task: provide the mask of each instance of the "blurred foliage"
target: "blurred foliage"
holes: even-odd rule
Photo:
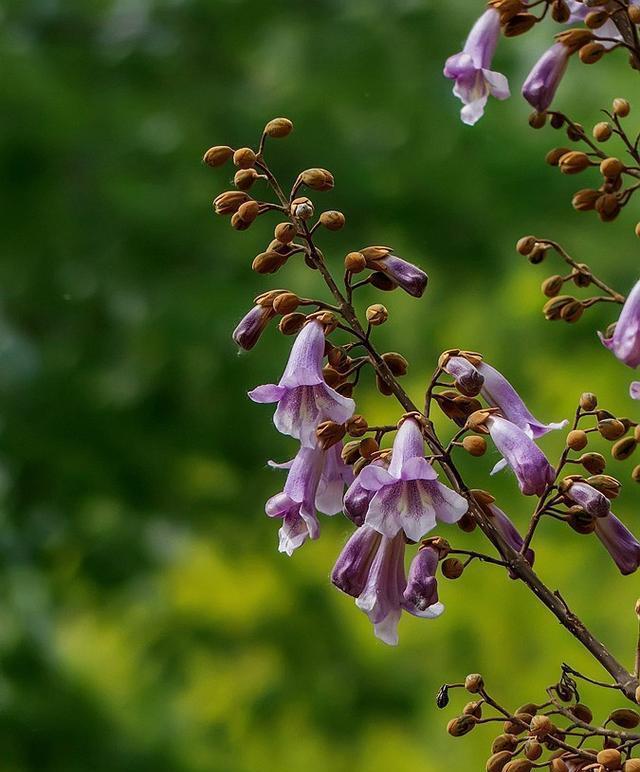
[[[380,346],[402,350],[412,363],[406,387],[418,396],[440,350],[454,345],[479,350],[506,371],[545,421],[569,415],[581,390],[590,388],[614,411],[632,411],[626,388],[631,376],[598,344],[594,330],[612,321],[610,308],[592,312],[575,328],[543,323],[538,283],[559,267],[530,266],[513,252],[515,238],[530,231],[556,239],[625,292],[638,275],[632,212],[605,226],[569,208],[574,184],[541,162],[558,135],[528,129],[524,102],[493,103],[476,129],[463,126],[440,65],[460,43],[480,6],[419,0],[319,0],[304,2],[232,0],[5,0],[0,18],[2,207],[0,282],[0,738],[3,771],[291,772],[406,772],[482,768],[490,735],[479,731],[459,742],[447,737],[433,698],[440,683],[479,669],[504,702],[535,699],[565,660],[600,677],[601,673],[526,591],[493,568],[475,566],[461,580],[441,586],[447,613],[435,623],[404,618],[397,650],[377,642],[364,615],[328,584],[327,573],[349,529],[345,519],[324,520],[323,537],[289,559],[276,553],[276,526],[262,515],[263,502],[282,483],[279,473],[265,470],[266,458],[286,459],[294,444],[274,433],[269,409],[248,404],[246,389],[278,376],[290,342],[270,331],[252,355],[237,357],[229,333],[255,293],[273,285],[315,291],[316,276],[290,265],[272,285],[250,273],[250,260],[269,238],[270,226],[261,223],[240,235],[211,215],[210,200],[229,183],[230,171],[213,172],[200,166],[201,152],[212,143],[251,144],[268,118],[286,114],[296,122],[294,135],[272,146],[272,164],[288,179],[309,165],[324,165],[336,174],[337,187],[322,203],[346,211],[346,231],[325,237],[321,247],[338,270],[345,252],[369,243],[389,243],[430,271],[430,290],[420,303],[399,294],[385,297],[393,321],[379,332]],[[632,659],[637,578],[622,579],[597,543],[547,523],[537,543],[540,572],[628,662]],[[613,96],[634,96],[632,73],[615,57],[595,67],[572,66],[559,95],[561,107],[587,126]],[[547,39],[542,34],[501,43],[497,65],[511,77],[514,93]],[[507,474],[488,483],[521,525],[530,507]],[[376,420],[395,420],[398,409],[366,383],[359,407]],[[638,531],[638,493],[629,491],[617,510]],[[473,484],[486,485],[490,458],[463,464]],[[562,441],[555,436],[543,443],[554,454]],[[449,531],[461,545],[476,538]]]

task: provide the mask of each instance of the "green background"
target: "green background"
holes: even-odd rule
[[[281,486],[281,473],[266,470],[265,461],[290,457],[295,444],[273,431],[270,407],[250,404],[245,391],[279,376],[291,342],[271,329],[251,354],[238,356],[229,334],[255,294],[276,285],[321,294],[316,276],[293,262],[275,278],[252,275],[250,261],[268,242],[275,219],[238,234],[211,212],[211,199],[230,184],[232,168],[212,171],[199,162],[208,145],[254,143],[267,119],[286,114],[296,123],[292,137],[269,145],[270,161],[286,181],[308,166],[326,166],[336,175],[336,190],[316,197],[317,206],[344,210],[349,226],[319,242],[337,272],[347,250],[387,242],[430,272],[430,289],[419,302],[401,293],[383,296],[392,320],[375,334],[383,349],[401,350],[412,364],[404,385],[418,399],[440,351],[453,345],[480,351],[513,380],[540,419],[566,418],[585,388],[599,393],[601,404],[623,415],[637,409],[626,395],[631,374],[599,345],[595,332],[616,318],[613,307],[595,308],[576,327],[543,322],[539,284],[561,264],[530,265],[513,251],[514,240],[528,232],[557,239],[625,293],[639,273],[633,203],[614,225],[571,210],[571,192],[597,181],[564,177],[543,163],[545,151],[567,141],[550,128],[536,132],[527,126],[528,108],[516,94],[527,70],[550,40],[551,28],[500,44],[495,68],[509,74],[515,98],[492,104],[476,128],[464,127],[440,67],[458,47],[482,4],[420,0],[314,0],[307,2],[228,0],[7,0],[0,14],[0,155],[3,185],[0,276],[0,743],[3,771],[393,772],[483,769],[493,731],[487,728],[455,741],[443,731],[461,695],[442,713],[433,704],[438,685],[479,669],[498,698],[513,706],[540,697],[565,660],[599,678],[604,675],[528,593],[494,567],[473,565],[458,582],[440,582],[446,613],[434,622],[403,617],[398,649],[377,642],[365,616],[328,583],[328,573],[350,527],[345,518],[323,519],[322,538],[288,558],[276,552],[276,524],[263,515],[263,501]],[[633,658],[638,577],[622,579],[598,542],[548,522],[537,539],[539,571],[629,665]],[[589,127],[614,96],[635,97],[638,75],[627,69],[624,54],[591,68],[572,62],[556,104]],[[461,464],[471,484],[489,487],[522,527],[531,509],[508,474],[487,480],[495,454]],[[375,422],[396,421],[399,409],[364,377],[357,408]],[[615,511],[640,532],[639,493],[629,484]],[[463,548],[480,541],[446,526],[440,532]],[[585,699],[606,711],[610,695],[586,692]],[[541,444],[555,458],[563,439],[555,435]]]

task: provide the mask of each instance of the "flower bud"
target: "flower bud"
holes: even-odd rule
[[[273,316],[273,312],[272,307],[256,304],[242,319],[235,329],[232,335],[233,340],[238,346],[246,351],[250,350],[255,346],[264,330]]]
[[[609,475],[601,474],[595,474],[588,478],[586,482],[597,490],[604,494],[608,499],[614,499],[618,497],[621,487],[621,483],[615,478]]]
[[[561,275],[553,275],[544,280],[541,286],[542,291],[544,295],[551,298],[557,296],[562,289],[564,281]]]
[[[503,772],[529,772],[533,767],[533,763],[526,759],[518,759],[510,761],[503,769]]]
[[[293,124],[289,119],[280,117],[271,120],[265,125],[264,133],[271,138],[282,138],[287,136],[293,129]]]
[[[635,438],[630,436],[631,437],[625,437],[617,441],[613,446],[611,452],[613,459],[620,461],[625,460],[633,454],[637,446],[637,442]]]
[[[536,239],[532,236],[524,236],[518,240],[516,245],[516,249],[521,255],[525,256],[529,255],[534,248],[536,244]]]
[[[579,52],[579,57],[582,63],[587,64],[593,64],[600,60],[606,52],[605,48],[602,44],[595,42],[591,42],[582,47]]]
[[[584,305],[579,301],[574,299],[571,302],[564,304],[560,311],[560,317],[565,321],[569,323],[575,323],[580,319],[584,311]]]
[[[345,425],[349,435],[353,437],[360,437],[364,435],[368,429],[368,423],[362,415],[356,414],[348,419]]]
[[[552,166],[558,166],[560,159],[565,155],[570,152],[570,148],[558,147],[559,148],[554,148],[548,152],[545,158],[546,163]]]
[[[570,19],[571,13],[569,8],[564,0],[553,0],[552,5],[552,17],[555,22],[563,24],[565,23]]]
[[[464,566],[460,560],[456,558],[448,558],[443,561],[441,568],[443,576],[449,579],[454,580],[458,578],[463,574]]]
[[[570,151],[561,157],[558,164],[561,172],[565,174],[574,174],[582,172],[590,166],[591,162],[588,155],[581,151]]]
[[[577,211],[589,211],[594,209],[597,201],[602,195],[600,191],[593,189],[581,189],[575,193],[572,199],[572,206]]]
[[[248,169],[254,166],[256,159],[256,153],[250,148],[244,147],[246,148],[241,148],[235,151],[233,155],[233,164],[242,169]]]
[[[306,321],[306,316],[301,313],[289,313],[282,317],[278,326],[280,332],[285,335],[290,335],[297,334],[303,327]]]
[[[484,455],[487,449],[487,444],[484,437],[474,435],[472,436],[468,436],[463,439],[462,444],[463,448],[471,455],[475,457],[479,457]]]
[[[242,218],[239,212],[234,213],[232,216],[230,225],[236,230],[241,231],[247,230],[251,226],[251,221],[247,221]]]
[[[263,274],[275,273],[286,263],[287,257],[276,252],[267,252],[257,255],[252,262],[252,268],[256,273]]]
[[[213,204],[216,214],[223,215],[235,213],[243,203],[249,200],[249,196],[243,191],[226,191],[219,195],[214,199]]]
[[[570,53],[574,53],[587,44],[593,39],[593,34],[590,30],[581,28],[572,28],[556,35],[555,37],[557,41],[563,43]]]
[[[638,466],[635,466],[633,470],[632,469],[631,477],[634,482],[636,482],[640,483],[640,465],[636,465]]]
[[[326,191],[332,189],[334,186],[334,176],[328,171],[321,168],[312,168],[304,171],[299,175],[299,179],[303,184],[312,189],[318,191]]]
[[[547,320],[556,320],[561,318],[562,309],[567,305],[575,302],[575,298],[565,295],[559,295],[549,300],[543,307],[543,314]]]
[[[358,273],[362,271],[366,268],[366,258],[359,252],[349,252],[345,258],[345,269],[353,273]]]
[[[518,13],[508,20],[503,29],[503,34],[507,37],[513,37],[518,36],[527,32],[535,25],[538,20],[535,15],[528,13]]]
[[[398,377],[406,375],[408,368],[408,362],[402,355],[396,352],[388,352],[382,355],[382,358],[389,368],[389,369],[394,376]]]
[[[322,213],[320,216],[319,220],[322,226],[331,231],[337,231],[343,228],[345,224],[345,217],[343,213],[334,210],[330,210]]]
[[[541,714],[533,717],[530,723],[530,732],[534,737],[543,738],[547,735],[553,732],[555,728],[554,725],[547,715]]]
[[[537,740],[533,739],[529,739],[523,747],[524,756],[531,761],[535,761],[540,758],[543,752],[543,747]]]
[[[635,758],[633,759],[628,759],[624,764],[622,768],[624,772],[640,772],[640,759]],[[629,13],[633,9],[638,11],[638,18],[640,21],[640,9],[636,6],[629,6]],[[638,21],[633,23],[639,23]]]
[[[613,111],[615,115],[621,118],[627,117],[629,114],[631,109],[630,104],[626,99],[621,98],[617,98],[613,100]]]
[[[608,122],[603,121],[596,124],[593,129],[593,138],[600,142],[605,142],[612,136],[613,130],[611,126]]]
[[[580,400],[580,406],[582,410],[587,411],[592,411],[596,409],[598,403],[597,396],[592,393],[586,392],[581,395]]]
[[[528,122],[531,128],[538,129],[543,128],[546,124],[547,117],[547,113],[543,111],[539,111],[535,110],[529,115]]]
[[[640,24],[640,7],[630,4],[627,10],[628,15],[630,20],[633,24]]]
[[[484,688],[484,682],[483,678],[480,674],[474,673],[466,676],[464,684],[465,688],[468,692],[473,694],[478,693]]]
[[[528,259],[531,264],[540,264],[544,259],[549,248],[549,246],[545,244],[540,243],[536,243],[534,247],[528,256]]]
[[[640,715],[637,711],[630,709],[624,708],[612,711],[608,720],[622,728],[629,729],[633,729],[640,724]]]
[[[273,308],[276,313],[282,315],[290,314],[297,309],[300,303],[300,298],[295,293],[289,292],[282,292],[273,300]]]
[[[562,758],[556,757],[550,761],[550,772],[569,772],[569,768]]]
[[[505,750],[511,751],[515,750],[518,744],[518,740],[516,736],[512,734],[506,734],[506,733],[497,736],[494,740],[492,746],[492,753],[498,753]]]
[[[291,214],[295,217],[301,220],[308,220],[314,215],[314,207],[312,201],[306,197],[300,197],[293,200],[291,204]]]
[[[463,715],[450,721],[447,726],[447,732],[454,737],[460,737],[469,733],[474,727],[476,723],[475,717],[468,715]]]
[[[589,707],[581,703],[578,703],[568,708],[572,715],[582,722],[590,724],[593,719],[593,713]]]
[[[367,322],[373,326],[379,326],[386,322],[388,318],[388,312],[385,306],[381,304],[375,304],[368,307],[366,311]]]
[[[602,175],[609,178],[614,178],[619,176],[624,171],[625,167],[623,163],[617,158],[613,157],[609,157],[601,161],[599,169]]]
[[[600,475],[606,467],[606,460],[600,453],[592,452],[590,453],[586,453],[580,456],[579,463],[591,474]]]
[[[585,448],[588,443],[588,435],[582,430],[577,429],[571,431],[567,436],[566,445],[571,449],[575,451],[579,451]]]
[[[609,16],[608,12],[604,10],[590,11],[585,18],[585,25],[591,29],[597,29],[601,27],[608,20]]]
[[[252,167],[248,169],[239,169],[234,176],[234,184],[239,190],[244,191],[249,190],[257,179],[259,175]]]
[[[296,237],[296,229],[292,222],[284,222],[276,225],[274,232],[275,239],[283,244],[289,244]]]
[[[598,421],[597,427],[598,431],[603,438],[611,441],[623,436],[626,430],[624,424],[620,421],[614,418],[610,418]]]
[[[233,155],[233,149],[227,146],[215,146],[208,149],[204,155],[203,160],[204,163],[211,167],[215,167],[225,164]]]
[[[573,271],[571,275],[572,280],[576,286],[584,288],[589,286],[592,281],[592,274],[589,268],[586,264],[582,263],[577,266]]]
[[[504,750],[494,754],[487,760],[486,767],[486,772],[502,772],[506,764],[512,757],[512,751]]]
[[[342,440],[346,432],[344,424],[340,424],[330,420],[328,420],[319,424],[316,429],[316,435],[319,444],[322,450],[327,450]]]
[[[622,757],[619,750],[612,748],[601,750],[597,755],[597,762],[608,770],[615,770],[620,769],[622,762]]]
[[[372,437],[366,437],[360,441],[359,446],[359,452],[362,458],[369,459],[379,450],[379,446],[377,441]]]

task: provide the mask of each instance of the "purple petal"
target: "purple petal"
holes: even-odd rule
[[[617,358],[629,367],[636,368],[640,365],[640,279],[630,293],[623,307],[612,337],[607,339],[600,333],[600,338],[603,344],[612,351]]]
[[[423,484],[431,501],[431,504],[435,510],[437,519],[440,521],[451,524],[458,522],[468,510],[469,504],[465,498],[450,488],[438,482],[434,481]]]
[[[542,56],[536,63],[527,77],[522,89],[522,95],[537,111],[543,112],[549,108],[566,69],[570,54],[569,49],[562,43],[555,43]]]
[[[394,441],[391,462],[389,466],[389,474],[396,479],[401,479],[403,476],[403,470],[406,462],[417,457],[424,458],[424,441],[421,429],[417,421],[412,418],[407,418],[401,425],[396,434]]]
[[[322,369],[322,363],[324,355],[325,339],[323,327],[318,321],[310,321],[305,325],[297,336],[292,347],[287,365],[279,384],[284,387],[291,388],[299,386],[312,386],[323,382]]]
[[[278,402],[286,392],[286,389],[274,384],[267,384],[259,386],[248,392],[248,396],[256,403],[269,403]]]
[[[440,615],[444,610],[444,606],[438,602],[437,582],[435,576],[438,563],[438,553],[431,546],[419,550],[411,564],[402,603],[403,608],[414,616],[425,618],[434,618]]]
[[[633,399],[640,400],[640,381],[635,381],[630,384],[630,395]]]
[[[370,568],[379,545],[382,538],[380,534],[366,525],[354,531],[341,552],[332,571],[331,580],[335,586],[345,593],[357,598],[363,591],[367,582]]]
[[[621,573],[625,575],[635,572],[640,564],[640,544],[626,527],[612,512],[607,517],[595,519],[595,532],[613,559]]]
[[[496,416],[490,416],[487,422],[494,443],[516,475],[518,480],[521,492],[525,495],[541,495],[548,484],[552,483],[555,478],[555,472],[542,452],[525,432],[517,426],[503,418]]]
[[[570,486],[565,495],[578,505],[591,516],[598,518],[606,517],[610,512],[610,503],[609,499],[586,482],[579,481],[575,481]]]

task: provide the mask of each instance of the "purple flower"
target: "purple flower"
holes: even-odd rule
[[[249,393],[251,400],[261,403],[278,403],[274,418],[275,427],[282,433],[289,435],[300,440],[303,445],[313,447],[316,441],[315,432],[317,425],[324,420],[332,420],[338,423],[343,423],[353,414],[355,407],[354,400],[341,395],[324,382],[322,371],[325,341],[322,325],[313,319],[304,326],[294,342],[284,374],[277,385],[271,384],[259,386]]]
[[[393,537],[402,530],[410,540],[417,541],[436,526],[436,519],[449,523],[456,523],[468,509],[468,502],[459,494],[437,481],[437,474],[424,457],[423,436],[419,425],[414,418],[407,418],[401,425],[394,442],[391,460],[388,470],[379,466],[369,465],[360,472],[359,482],[363,489],[374,492],[364,522],[389,538]]]
[[[241,320],[232,335],[234,342],[241,348],[247,351],[253,348],[258,341],[262,333],[275,314],[272,306],[265,306],[256,304]]]
[[[640,400],[640,381],[633,381],[630,385],[630,395],[633,399]]]
[[[454,378],[456,386],[461,393],[467,396],[473,397],[480,393],[484,383],[484,377],[478,370],[469,360],[462,356],[449,356],[443,366],[444,371]]]
[[[428,281],[428,277],[426,273],[416,266],[409,262],[393,254],[390,253],[380,260],[375,261],[375,268],[385,274],[410,295],[418,298],[422,296],[426,288]]]
[[[539,112],[543,112],[549,108],[566,69],[570,54],[569,48],[559,41],[551,46],[536,63],[528,75],[522,88],[522,96]]]
[[[293,460],[283,464],[270,463],[271,467],[288,469],[288,475],[282,492],[275,495],[268,500],[265,506],[266,514],[270,517],[279,517],[284,520],[279,532],[279,552],[286,552],[289,556],[309,538],[316,539],[319,535],[319,526],[316,510],[328,515],[334,515],[342,509],[342,496],[345,485],[349,485],[353,478],[351,471],[342,461],[340,453],[341,443],[324,452],[319,446],[312,448],[302,446]]]
[[[505,76],[489,69],[500,36],[500,16],[497,10],[489,8],[475,23],[468,36],[462,51],[448,58],[445,64],[444,73],[446,77],[455,81],[453,92],[463,103],[461,118],[465,124],[473,125],[482,117],[489,94],[501,100],[507,99],[510,95],[508,82]]]
[[[414,616],[425,618],[434,618],[438,616],[444,611],[444,607],[438,600],[437,582],[435,575],[438,564],[439,556],[437,550],[431,546],[421,547],[410,565],[407,584],[403,594],[402,607]]]
[[[585,481],[578,480],[573,482],[564,493],[565,496],[578,505],[588,514],[596,518],[603,518],[610,514],[610,502],[608,498]]]
[[[600,334],[600,338],[603,344],[613,352],[616,357],[631,368],[637,368],[640,364],[640,279],[635,285],[625,302],[613,334],[609,339]]]
[[[493,468],[492,475],[509,465],[516,475],[521,492],[525,495],[542,495],[547,485],[552,483],[555,479],[555,472],[545,456],[528,434],[513,423],[499,416],[491,415],[487,418],[486,424],[496,448],[501,452],[504,458]]]
[[[490,406],[499,408],[502,415],[509,421],[517,426],[533,438],[537,439],[552,430],[564,428],[568,421],[545,424],[537,420],[530,412],[521,398],[513,387],[500,372],[485,362],[481,362],[477,367],[478,371],[484,378],[484,384],[481,392],[482,396]]]
[[[516,552],[520,552],[523,546],[524,541],[521,535],[509,517],[499,508],[494,503],[490,503],[484,506],[485,511],[489,516],[492,524],[502,537]],[[529,547],[525,552],[524,556],[528,563],[533,567],[535,556],[534,551]],[[518,577],[510,569],[509,573],[512,579]]]
[[[607,517],[595,519],[595,533],[612,557],[621,573],[625,575],[635,572],[640,564],[640,544],[619,519],[612,512]]]
[[[344,496],[343,505],[343,513],[357,526],[363,525],[371,500],[376,493],[361,486],[360,477],[358,474],[348,489]],[[371,466],[378,466],[384,468],[388,468],[388,462],[383,459],[377,459],[372,462]]]

